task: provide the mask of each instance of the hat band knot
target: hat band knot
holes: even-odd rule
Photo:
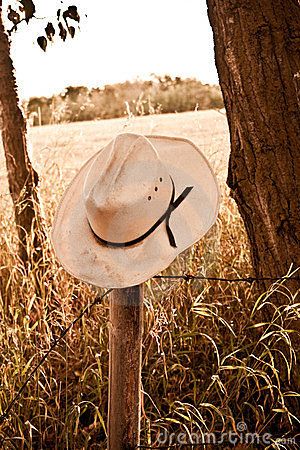
[[[103,245],[110,247],[120,248],[129,247],[141,242],[150,235],[165,221],[166,223],[166,229],[170,245],[176,248],[177,246],[175,238],[169,223],[172,212],[177,208],[188,195],[193,188],[193,186],[188,187],[187,186],[174,202],[175,194],[175,186],[172,177],[170,177],[172,182],[172,193],[169,205],[166,211],[155,223],[149,230],[142,235],[137,238],[130,241],[124,242],[111,242],[103,239],[96,234],[93,229],[89,221],[88,222],[92,232],[97,242]]]

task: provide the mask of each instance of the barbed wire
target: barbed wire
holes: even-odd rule
[[[195,275],[184,274],[180,275],[157,275],[152,278],[159,279],[167,279],[171,280],[174,279],[176,280],[181,279],[185,281],[200,280],[214,281],[225,282],[243,282],[252,283],[262,281],[278,281],[291,280],[291,279],[300,281],[300,276],[288,276],[288,275],[280,277],[238,277],[234,278],[216,277],[208,277],[201,275]]]

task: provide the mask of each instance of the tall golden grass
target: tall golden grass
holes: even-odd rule
[[[193,433],[217,433],[230,430],[237,431],[239,422],[246,423],[249,432],[271,433],[272,448],[281,448],[276,440],[277,435],[291,437],[299,425],[299,418],[291,400],[299,396],[290,382],[292,373],[296,370],[296,359],[292,337],[295,332],[290,327],[291,320],[299,316],[300,309],[296,294],[289,291],[283,282],[274,283],[265,294],[259,295],[254,284],[199,281],[176,281],[151,279],[145,285],[145,305],[142,378],[143,395],[141,440],[143,445],[157,447],[159,433],[164,429],[171,433],[183,432],[192,443]],[[106,298],[103,304],[96,306],[75,325],[34,376],[0,428],[0,447],[7,449],[106,449],[106,434],[108,382],[108,302]],[[1,360],[0,383],[0,413],[2,414],[32,369],[63,330],[72,323],[83,307],[92,303],[99,292],[68,275],[56,261],[50,243],[44,243],[42,264],[24,268],[16,256],[16,239],[9,196],[2,194],[1,199],[0,246],[0,348]],[[246,233],[235,204],[223,185],[221,209],[217,223],[207,236],[192,248],[177,258],[166,274],[201,274],[226,278],[251,275],[251,267]],[[48,164],[43,181],[42,194],[47,225],[50,227],[58,200],[65,186],[65,178],[54,164]],[[262,319],[264,308],[272,304],[274,313],[267,321]],[[276,307],[273,300],[274,291],[283,298],[282,306]],[[260,448],[255,445],[242,444],[239,448]]]

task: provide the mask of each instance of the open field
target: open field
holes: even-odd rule
[[[159,433],[184,433],[187,444],[207,433],[214,433],[217,440],[221,432],[240,431],[243,424],[249,432],[270,435],[289,433],[296,420],[287,402],[293,395],[287,385],[295,363],[288,327],[291,308],[283,310],[268,321],[263,321],[262,316],[266,303],[272,304],[272,289],[284,289],[283,282],[272,287],[267,295],[258,297],[255,286],[248,283],[234,283],[214,281],[152,280],[145,283],[145,303],[143,350],[143,398],[141,432],[141,443],[157,449]],[[249,248],[243,224],[225,185],[229,147],[228,129],[225,116],[216,111],[197,112],[49,126],[30,129],[33,159],[42,181],[41,191],[47,224],[51,225],[55,208],[64,188],[82,164],[118,132],[123,131],[185,136],[195,141],[212,164],[221,186],[222,202],[217,223],[202,240],[176,259],[166,273],[229,277],[249,276],[251,272]],[[63,450],[105,449],[107,410],[108,362],[108,303],[106,299],[73,327],[62,343],[54,351],[31,381],[12,409],[9,419],[0,426],[0,448]],[[22,383],[53,341],[95,297],[96,290],[67,275],[56,261],[48,242],[43,250],[43,270],[32,265],[27,273],[16,258],[13,219],[7,187],[3,156],[1,160],[0,262],[0,415],[4,410]],[[292,302],[291,294],[285,291],[284,300],[288,305]],[[205,448],[222,448],[222,442]],[[259,447],[240,444],[239,449]]]
[[[41,176],[46,175],[50,167],[57,166],[63,176],[63,180],[69,180],[80,166],[91,156],[118,133],[126,131],[147,134],[159,134],[185,136],[193,140],[201,149],[215,167],[217,172],[221,171],[224,179],[226,164],[229,152],[228,129],[225,115],[216,111],[200,111],[175,114],[169,114],[106,120],[90,122],[79,122],[62,125],[54,125],[30,128],[30,137],[32,146],[34,163]],[[3,151],[1,151],[0,168],[1,172],[1,189],[5,188],[6,179],[5,168],[5,163],[3,159]]]

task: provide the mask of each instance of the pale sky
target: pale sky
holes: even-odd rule
[[[47,19],[32,20],[29,26],[22,22],[19,30],[12,38],[12,52],[21,98],[59,93],[67,86],[85,85],[91,87],[138,78],[148,78],[151,73],[188,77],[194,77],[208,83],[218,83],[218,78],[214,61],[212,32],[208,20],[205,0],[72,0],[63,4],[67,6],[76,3],[82,16],[81,30],[73,40],[69,38],[63,44],[57,36],[54,44],[49,45],[45,54],[37,45],[36,39],[46,25],[50,16],[55,16],[57,7],[61,5],[61,1],[53,0],[49,1],[37,0],[36,5],[41,5],[36,14]]]

